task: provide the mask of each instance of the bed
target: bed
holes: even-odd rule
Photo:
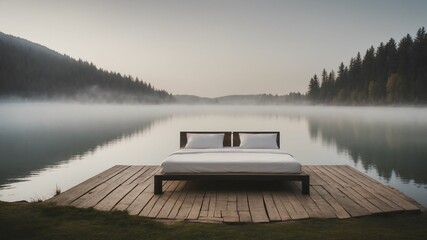
[[[162,184],[164,180],[236,180],[276,181],[300,181],[302,185],[302,194],[309,194],[309,175],[302,171],[302,167],[300,163],[294,159],[292,155],[280,149],[280,132],[180,132],[180,145],[181,149],[173,153],[164,160],[161,165],[161,173],[154,175],[154,194],[162,194]],[[223,134],[220,144],[217,148],[186,148],[189,144],[187,136],[192,136],[195,134],[213,134],[211,135]],[[258,136],[266,136],[274,134],[274,143],[277,149],[267,148],[242,148],[241,136],[249,135]]]

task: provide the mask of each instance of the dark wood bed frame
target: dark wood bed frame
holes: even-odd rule
[[[187,174],[179,173],[159,173],[154,176],[154,194],[162,194],[162,186],[164,180],[212,180],[217,181],[219,180],[224,181],[243,180],[266,181],[301,181],[302,185],[302,194],[308,195],[310,191],[309,185],[310,179],[309,175],[304,172],[297,174],[287,174],[265,173],[203,173],[197,174],[191,173]],[[239,146],[240,142],[239,133],[263,134],[268,133],[272,133],[277,134],[277,144],[280,149],[280,132],[209,132],[194,132],[184,131],[180,133],[180,147],[184,148],[187,142],[187,133],[200,134],[223,133],[225,134],[223,144],[224,147],[231,147],[231,137],[233,134],[233,146]]]

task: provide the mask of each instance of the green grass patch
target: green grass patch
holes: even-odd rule
[[[427,235],[427,213],[398,213],[340,220],[334,219],[320,220],[304,220],[281,223],[255,224],[228,224],[206,223],[176,222],[166,224],[149,219],[135,216],[130,216],[125,212],[103,212],[92,209],[80,209],[72,207],[63,207],[42,203],[10,203],[0,202],[0,239],[83,239],[222,239],[299,239],[365,239],[425,239]]]

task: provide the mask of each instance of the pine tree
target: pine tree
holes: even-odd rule
[[[341,62],[339,66],[336,78],[332,75],[333,71],[328,75],[325,69],[322,72],[322,82],[319,90],[319,94],[316,98],[316,81],[312,78],[309,85],[309,92],[312,100],[327,102],[350,103],[373,103],[377,104],[388,103],[392,104],[399,103],[427,103],[427,34],[425,28],[423,27],[418,30],[414,39],[408,34],[402,38],[398,45],[392,37],[386,44],[381,43],[376,49],[372,46],[367,50],[362,60],[359,52],[356,57],[350,59],[348,67]]]
[[[423,102],[427,101],[427,35],[424,26],[417,31],[416,36],[414,40],[413,60],[414,70],[414,89],[413,94],[415,97],[417,102]]]
[[[309,99],[313,101],[318,101],[319,97],[320,88],[319,83],[319,79],[318,81],[317,75],[314,75],[314,76],[310,81],[308,95]]]
[[[362,62],[361,82],[361,84],[360,88],[362,92],[368,96],[369,96],[368,91],[369,83],[375,81],[375,50],[373,46],[371,46],[366,52]]]
[[[328,74],[326,70],[327,69],[323,69],[321,80],[320,88],[319,93],[319,100],[325,102],[328,90]]]
[[[399,42],[397,54],[398,58],[398,63],[397,72],[402,79],[402,100],[406,101],[410,100],[411,90],[414,84],[413,78],[414,79],[413,67],[411,63],[411,59],[413,48],[413,41],[411,36],[408,34]]]

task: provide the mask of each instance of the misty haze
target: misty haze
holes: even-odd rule
[[[264,106],[196,106],[174,105],[105,105],[58,103],[0,103],[0,158],[2,159],[0,169],[0,200],[12,201],[24,199],[49,198],[57,185],[64,190],[114,165],[157,165],[172,152],[179,148],[178,132],[190,129],[203,131],[218,130],[242,130],[261,131],[276,130],[281,131],[281,147],[292,154],[304,164],[348,164],[384,183],[393,186],[427,206],[427,178],[425,174],[427,170],[427,110],[423,108],[363,107]]]
[[[427,234],[427,27],[427,1],[383,0],[368,1],[310,0],[253,0],[177,1],[133,0],[115,1],[0,0],[0,239],[245,239],[424,239]]]

